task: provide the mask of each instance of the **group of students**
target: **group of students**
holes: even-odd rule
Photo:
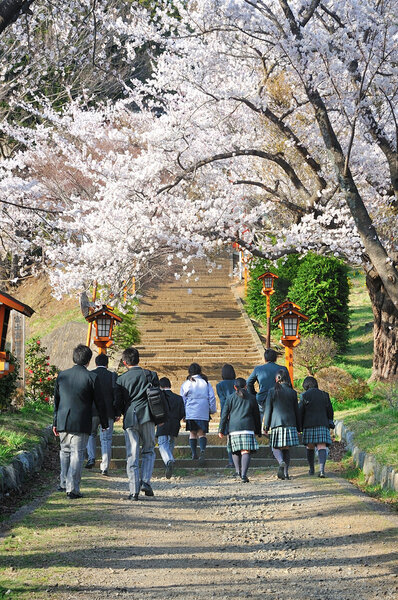
[[[304,390],[298,403],[297,393],[292,387],[288,371],[285,367],[280,367],[272,361],[268,360],[258,376],[255,370],[248,380],[250,392],[245,378],[237,377],[232,365],[226,363],[222,368],[222,380],[216,386],[221,408],[221,414],[218,434],[220,438],[227,437],[228,465],[235,468],[234,477],[246,483],[249,481],[247,474],[252,454],[258,450],[259,446],[255,436],[269,435],[270,445],[274,456],[278,463],[277,477],[282,480],[289,479],[290,448],[299,445],[298,433],[303,432],[302,442],[307,448],[307,457],[310,475],[315,475],[315,454],[317,450],[319,463],[319,477],[324,478],[327,449],[332,443],[330,429],[334,427],[333,420],[333,408],[328,394],[318,388],[317,380],[313,377],[305,377],[303,384]],[[198,459],[200,463],[204,464],[210,417],[216,412],[216,401],[213,389],[198,363],[192,363],[188,370],[188,377],[181,387],[180,416],[184,404],[186,428],[189,433],[189,442],[193,459]],[[162,431],[158,430],[159,449],[166,466],[166,476],[171,477],[173,461],[172,450],[179,427],[174,417],[174,436],[167,422]],[[272,350],[267,350],[265,354],[266,359],[271,356],[276,358],[276,353]],[[266,373],[269,389],[264,393],[264,372]],[[256,394],[253,383],[257,377],[259,389]],[[268,379],[271,372],[273,383]],[[161,434],[169,437],[160,439]],[[168,446],[168,455],[164,452]],[[171,383],[167,380],[169,390]]]

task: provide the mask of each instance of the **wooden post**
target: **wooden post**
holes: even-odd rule
[[[270,306],[270,294],[266,294],[266,307],[267,309],[266,313],[267,319],[266,340],[266,347],[268,350],[271,346],[271,342],[270,340],[271,334],[271,330],[270,315],[271,311]]]
[[[89,322],[88,327],[87,337],[86,344],[89,348],[90,347],[91,341],[92,326],[92,322]],[[96,299],[97,287],[97,283],[95,280],[94,285],[92,299],[93,303]]]

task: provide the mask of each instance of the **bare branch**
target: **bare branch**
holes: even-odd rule
[[[3,0],[0,4],[0,33],[2,33],[7,27],[13,23],[20,17],[24,14],[31,14],[30,6],[34,0]]]
[[[310,5],[306,8],[302,7],[302,9],[300,9],[299,14],[302,15],[302,19],[300,22],[300,26],[303,27],[307,24],[312,17],[315,11],[318,7],[320,3],[320,0],[312,0]]]

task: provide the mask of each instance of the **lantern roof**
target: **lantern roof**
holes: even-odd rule
[[[275,278],[279,278],[279,276],[274,274],[270,272],[265,272],[256,279],[260,280],[269,277]]]
[[[102,305],[102,307],[94,312],[91,313],[87,316],[84,318],[89,322],[91,322],[95,320],[99,317],[107,316],[113,319],[118,322],[122,322],[124,320],[123,319],[114,313],[114,309],[111,306],[107,305]]]
[[[286,316],[293,315],[294,315],[300,318],[301,320],[306,321],[310,318],[308,317],[295,308],[296,305],[293,305],[293,303],[289,303],[280,313],[273,318],[273,322],[276,323],[280,320]]]
[[[29,306],[25,304],[3,291],[0,291],[0,303],[11,309],[15,310],[20,313],[30,318],[35,311]]]
[[[297,310],[301,310],[301,307],[298,305],[289,300],[285,300],[284,302],[279,305],[274,309],[275,311],[280,310],[282,311],[289,307],[291,307]]]

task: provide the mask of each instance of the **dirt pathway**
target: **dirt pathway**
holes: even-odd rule
[[[398,516],[358,492],[343,480],[333,477],[323,480],[307,477],[305,469],[297,468],[291,481],[277,481],[273,471],[252,472],[250,484],[236,483],[226,472],[182,477],[168,481],[161,477],[154,480],[155,497],[133,503],[127,500],[126,483],[123,472],[106,479],[95,473],[85,474],[83,485],[86,497],[79,501],[67,501],[62,494],[54,493],[3,540],[1,550],[0,595],[10,599],[99,600],[106,598],[162,599],[175,598],[196,599],[265,598],[270,600],[371,600],[378,598],[398,598]]]

